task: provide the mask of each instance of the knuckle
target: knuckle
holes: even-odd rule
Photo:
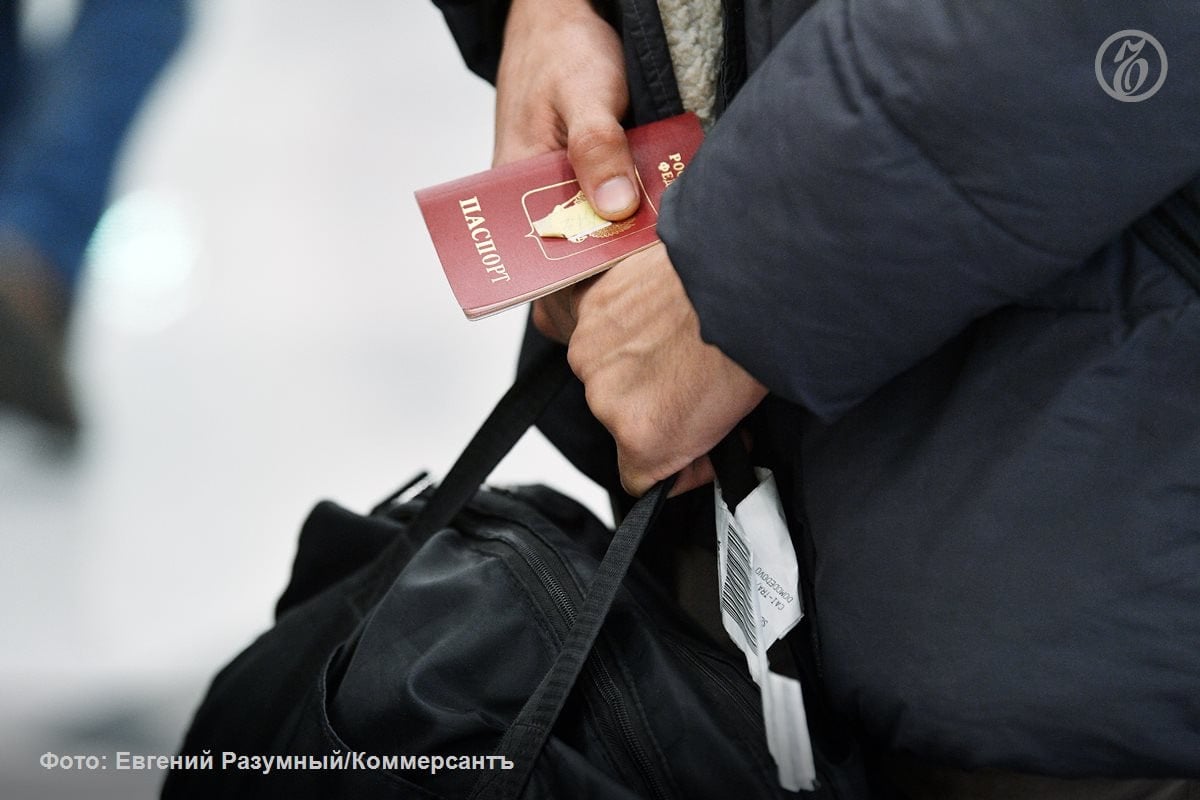
[[[622,486],[630,494],[634,496],[640,496],[652,487],[656,481],[648,464],[629,452],[618,449],[618,469]]]
[[[568,345],[567,358],[569,366],[578,379],[584,383],[586,400],[593,413],[600,417],[593,405],[596,390],[590,383],[590,375],[588,369],[589,360],[585,351],[585,347],[581,344],[582,337],[573,337]]]
[[[627,468],[619,466],[619,475],[622,488],[630,495],[634,497],[641,497],[650,487],[649,483],[643,479],[640,475]]]
[[[610,430],[620,450],[627,454],[632,464],[644,465],[655,450],[653,442],[653,428],[643,415],[629,413],[628,410],[618,405],[614,412],[610,414],[611,426]]]
[[[595,125],[573,130],[568,134],[568,158],[573,165],[594,166],[619,156],[623,148],[623,130],[614,122],[612,127]]]
[[[584,385],[586,402],[594,417],[606,428],[617,443],[618,448],[622,447],[625,436],[624,432],[627,426],[626,410],[618,394],[613,392],[610,387],[588,370],[588,360],[577,355],[578,367],[571,365]],[[568,352],[568,360],[573,357]]]

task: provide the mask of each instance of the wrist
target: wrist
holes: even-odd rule
[[[505,29],[505,37],[540,30],[548,30],[579,19],[594,19],[599,17],[591,0],[512,0],[509,11]]]

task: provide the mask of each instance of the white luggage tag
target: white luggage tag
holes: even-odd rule
[[[760,686],[768,748],[777,766],[781,786],[789,791],[812,790],[816,784],[816,774],[800,681],[771,672],[766,651],[798,623],[803,615],[799,586],[799,569],[773,475],[767,470],[758,470],[756,477],[759,483],[739,501],[735,497],[742,492],[731,490],[733,508],[727,503],[719,480],[716,486],[716,504],[720,603],[724,629],[745,655],[750,675]]]

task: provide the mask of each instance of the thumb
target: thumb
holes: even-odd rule
[[[640,200],[637,188],[636,173],[625,132],[615,117],[602,115],[595,117],[568,121],[567,150],[569,160],[583,190],[591,205],[600,216],[613,221],[627,218],[637,210]]]

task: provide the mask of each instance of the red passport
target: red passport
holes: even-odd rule
[[[662,194],[689,163],[703,136],[697,117],[687,114],[627,130],[642,199],[636,215],[613,224],[597,216],[585,199],[564,151],[548,153],[415,192],[416,197],[451,289],[467,317],[474,320],[532,300],[600,272],[625,257],[657,242],[656,226]]]

